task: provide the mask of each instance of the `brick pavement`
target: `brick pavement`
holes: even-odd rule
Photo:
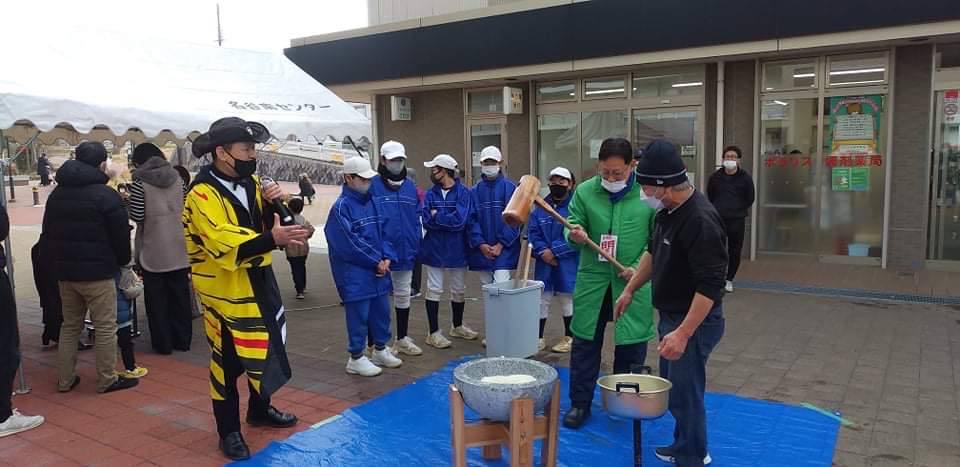
[[[739,290],[726,299],[727,332],[708,364],[709,390],[795,404],[810,403],[827,410],[838,410],[858,426],[841,429],[834,459],[836,466],[960,466],[960,307],[857,300],[745,290]],[[138,360],[152,371],[136,390],[97,396],[93,391],[92,353],[81,353],[79,370],[84,382],[73,394],[55,393],[55,351],[40,348],[40,318],[22,246],[33,243],[38,230],[23,225],[13,232],[18,258],[18,294],[26,375],[34,393],[14,398],[25,413],[47,415],[47,424],[35,430],[0,440],[0,465],[215,465],[224,461],[217,453],[207,389],[207,349],[197,320],[193,350],[167,358],[149,352],[148,333],[138,340]],[[340,307],[331,283],[326,256],[313,255],[308,263],[308,299],[295,301],[285,260],[277,254],[276,271],[288,309],[289,352],[294,371],[293,381],[277,395],[277,406],[295,411],[305,421],[292,430],[243,429],[253,448],[260,449],[271,440],[285,438],[356,403],[363,402],[439,368],[452,357],[483,352],[479,344],[456,340],[452,349],[440,352],[429,348],[421,358],[407,357],[403,367],[370,380],[344,374],[346,336]],[[768,261],[746,264],[744,279],[803,282],[842,281],[851,287],[872,281],[881,289],[883,277],[908,289],[926,281],[885,273],[850,279],[848,267],[804,266]],[[483,328],[478,279],[470,274],[468,284],[467,324]],[[422,300],[415,300],[410,333],[420,341],[427,331]],[[561,332],[560,318],[552,315],[547,338],[556,338]],[[541,359],[566,366],[565,356],[543,353]],[[607,341],[603,370],[609,372],[613,346]],[[441,306],[441,323],[449,324],[449,307]],[[657,366],[654,350],[648,362]]]

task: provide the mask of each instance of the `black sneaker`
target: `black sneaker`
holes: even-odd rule
[[[674,456],[675,453],[672,447],[659,447],[655,449],[655,454],[658,459],[664,462],[674,464],[677,462]],[[712,463],[712,459],[709,453],[707,453],[703,460],[703,464],[704,466],[708,465]]]
[[[133,388],[139,384],[139,380],[135,379],[129,379],[118,375],[117,380],[103,392],[106,393]]]

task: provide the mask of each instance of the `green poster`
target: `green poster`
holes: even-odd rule
[[[851,168],[845,167],[834,167],[832,170],[832,191],[850,191],[851,187],[850,181],[851,177]]]
[[[884,104],[884,96],[878,95],[860,96],[830,97],[828,101],[829,109],[829,130],[825,135],[825,148],[833,155],[856,154],[876,155],[880,154],[879,141],[879,136],[881,132],[881,116]]]
[[[864,192],[869,191],[870,183],[870,171],[868,167],[855,167],[850,169],[849,190],[857,192]]]

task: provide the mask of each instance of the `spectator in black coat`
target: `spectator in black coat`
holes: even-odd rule
[[[707,192],[708,198],[712,203],[723,220],[728,238],[728,264],[725,288],[726,292],[733,292],[733,281],[740,264],[745,233],[745,220],[755,200],[755,190],[754,183],[749,173],[740,166],[742,155],[741,149],[736,146],[728,146],[723,152],[723,166],[714,173],[708,181]]]
[[[59,390],[64,393],[71,390],[80,382],[75,370],[77,346],[88,308],[95,328],[96,344],[97,389],[100,393],[130,388],[137,384],[137,380],[124,378],[116,373],[116,335],[117,299],[115,281],[121,267],[131,261],[130,227],[120,194],[106,185],[111,164],[104,146],[98,142],[85,142],[76,147],[76,159],[66,162],[58,171],[56,176],[57,186],[48,198],[43,221],[43,234],[48,243],[62,302],[63,318],[58,349]]]

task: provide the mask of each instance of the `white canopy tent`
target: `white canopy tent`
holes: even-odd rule
[[[370,121],[292,63],[280,52],[248,51],[139,37],[111,32],[83,30],[64,30],[24,31],[4,25],[0,32],[4,63],[0,70],[0,129],[22,142],[21,130],[32,127],[47,132],[65,129],[87,134],[106,130],[118,137],[125,135],[134,140],[161,138],[183,140],[193,133],[206,131],[212,121],[225,116],[234,116],[262,122],[277,139],[323,140],[328,135],[338,139],[349,136],[356,141],[371,135]]]

